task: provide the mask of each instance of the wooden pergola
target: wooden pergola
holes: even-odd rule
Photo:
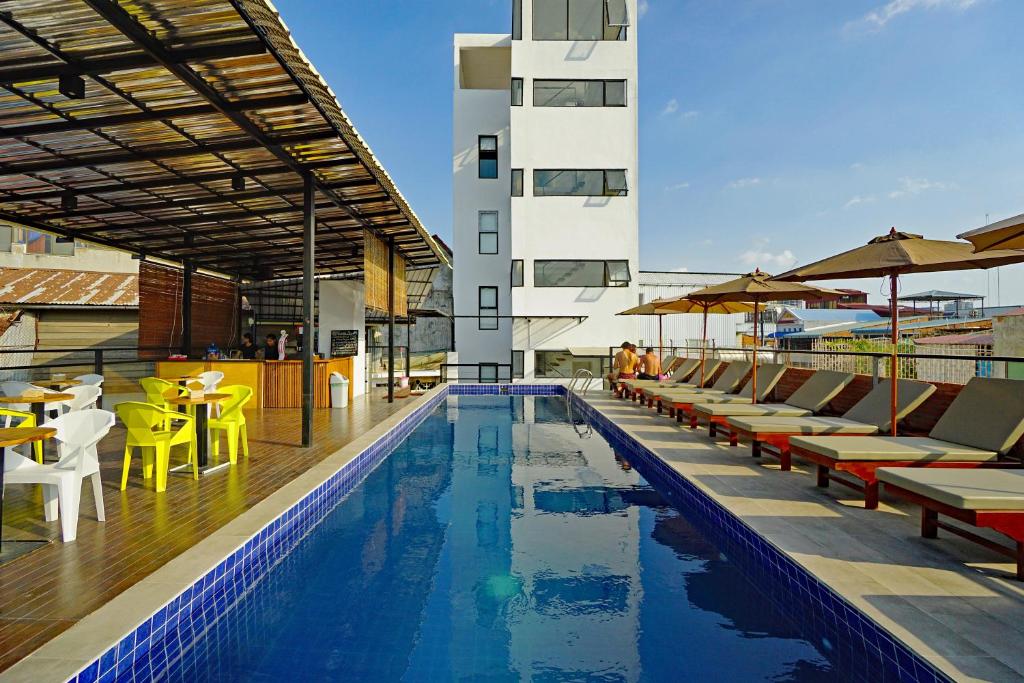
[[[273,7],[265,0],[171,0],[125,3],[114,0],[0,0],[0,219],[57,235],[59,239],[83,240],[182,264],[187,287],[192,272],[201,268],[244,280],[303,277],[305,323],[311,330],[314,276],[362,271],[364,235],[372,235],[387,243],[390,263],[401,257],[410,268],[450,264],[348,119],[331,90],[302,53]],[[304,444],[311,442],[312,344],[304,345]]]

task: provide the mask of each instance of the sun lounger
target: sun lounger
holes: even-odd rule
[[[650,381],[634,388],[634,399],[645,403],[649,407],[653,407],[653,397],[650,393],[657,390],[672,388],[683,389],[692,389],[701,387],[700,376],[699,359],[696,370],[690,376],[688,381],[678,382]],[[709,359],[705,361],[704,378],[704,385],[708,384],[721,365],[722,361]]]
[[[688,420],[691,429],[696,429],[698,425],[693,409],[694,404],[727,404],[748,405],[752,404],[753,388],[752,381],[748,380],[739,393],[735,394],[705,394],[697,396],[678,394],[673,394],[665,401],[669,406],[669,414],[681,423]],[[786,366],[782,364],[766,364],[758,366],[758,401],[762,402],[769,396],[786,371]],[[688,400],[692,396],[693,400]]]
[[[638,389],[644,386],[651,386],[680,384],[684,382],[699,369],[700,362],[699,359],[683,359],[671,376],[669,380],[648,380],[632,379],[624,380],[618,383],[623,389],[622,392],[624,399],[628,393],[632,399],[636,401]]]
[[[788,416],[801,417],[819,412],[853,380],[854,374],[820,369],[813,374],[783,403],[754,404],[747,402],[712,403],[708,402],[697,403],[692,406],[691,425],[702,419],[708,422],[710,436],[715,437],[719,431],[728,432],[731,446],[737,445],[736,434],[729,432],[728,417],[745,416]]]
[[[1015,561],[1017,580],[1024,580],[1024,470],[987,468],[966,470],[960,469],[918,469],[903,467],[884,467],[877,470],[878,479],[884,483],[886,491],[922,506],[921,536],[925,538],[937,538],[939,528],[977,543],[1009,557]],[[1010,548],[957,526],[939,520],[940,514],[975,527],[992,529],[1014,540],[1014,547]]]
[[[927,437],[902,437],[869,436],[840,438],[818,436],[790,438],[791,454],[815,463],[817,467],[817,486],[828,487],[830,480],[865,493],[865,508],[874,509],[878,502],[878,468],[907,467],[946,467],[963,468],[997,466],[999,455],[1004,454],[1024,435],[1024,399],[1021,392],[1024,385],[1018,380],[982,378],[972,378],[951,403]],[[859,482],[837,476],[832,472],[843,472],[856,478]]]
[[[825,435],[840,436],[871,435],[888,432],[891,428],[891,411],[890,406],[891,380],[885,379],[876,386],[841,417],[808,416],[804,417],[757,416],[744,417],[740,416],[727,418],[730,431],[742,441],[750,441],[752,456],[757,458],[763,453],[779,457],[782,471],[791,470],[790,437],[795,436]],[[929,382],[901,379],[898,384],[897,420],[901,420],[915,410],[937,389]]]
[[[703,388],[697,387],[677,388],[673,387],[665,388],[654,388],[644,391],[646,397],[657,405],[658,413],[662,412],[664,403],[671,405],[672,400],[678,397],[693,397],[731,394],[739,389],[742,381],[751,371],[752,363],[744,361],[736,361],[730,363],[711,387]]]

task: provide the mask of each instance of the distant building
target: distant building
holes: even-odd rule
[[[867,304],[867,293],[863,291],[854,289],[837,289],[843,295],[835,299],[824,299],[807,301],[805,307],[809,309],[835,309],[853,305]]]
[[[776,321],[776,336],[783,337],[790,334],[812,332],[817,328],[830,328],[840,324],[849,323],[859,323],[862,327],[876,322],[883,323],[887,320],[874,311],[858,309],[796,308],[784,307]]]

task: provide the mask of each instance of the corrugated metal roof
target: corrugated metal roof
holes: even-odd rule
[[[364,229],[393,240],[411,268],[448,262],[341,108],[333,92],[302,53],[269,0],[164,0],[134,4],[109,0],[0,0],[0,202],[0,219],[46,231],[246,277],[293,277],[301,274],[303,175],[311,176],[316,184],[317,274],[361,271]],[[59,87],[60,78],[84,81],[84,97],[75,98]]]
[[[869,309],[813,309],[786,307],[786,311],[780,318],[780,322],[784,322],[787,316],[806,322],[870,322],[884,319],[878,313]]]
[[[931,337],[918,338],[914,340],[915,344],[936,345],[994,345],[994,334],[990,332],[986,333],[972,333],[943,335]]]
[[[0,267],[0,305],[37,306],[139,307],[139,291],[138,276],[134,274],[91,272],[58,269],[21,269]]]

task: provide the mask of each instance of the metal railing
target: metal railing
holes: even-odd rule
[[[919,347],[903,341],[899,344],[897,356],[897,377],[902,378],[964,385],[972,376],[1024,379],[1024,356],[996,356],[987,351],[980,353],[961,352],[953,353],[918,352]],[[802,349],[763,347],[757,350],[758,362],[782,363],[790,367],[815,370],[829,369],[873,376],[874,381],[891,376],[891,342],[878,345],[878,350]],[[705,357],[723,360],[752,360],[754,351],[751,347],[709,347]],[[700,345],[665,347],[665,355],[696,357],[700,355]],[[616,347],[609,347],[609,359],[620,350]]]
[[[496,367],[496,375],[494,380],[486,379],[480,379],[479,374],[482,365],[467,363],[442,363],[440,367],[442,383],[462,382],[475,383],[512,383],[512,363],[486,364],[486,367]],[[458,368],[472,368],[476,371],[470,376],[463,378],[459,377]],[[456,372],[453,377],[450,368],[455,368]]]

